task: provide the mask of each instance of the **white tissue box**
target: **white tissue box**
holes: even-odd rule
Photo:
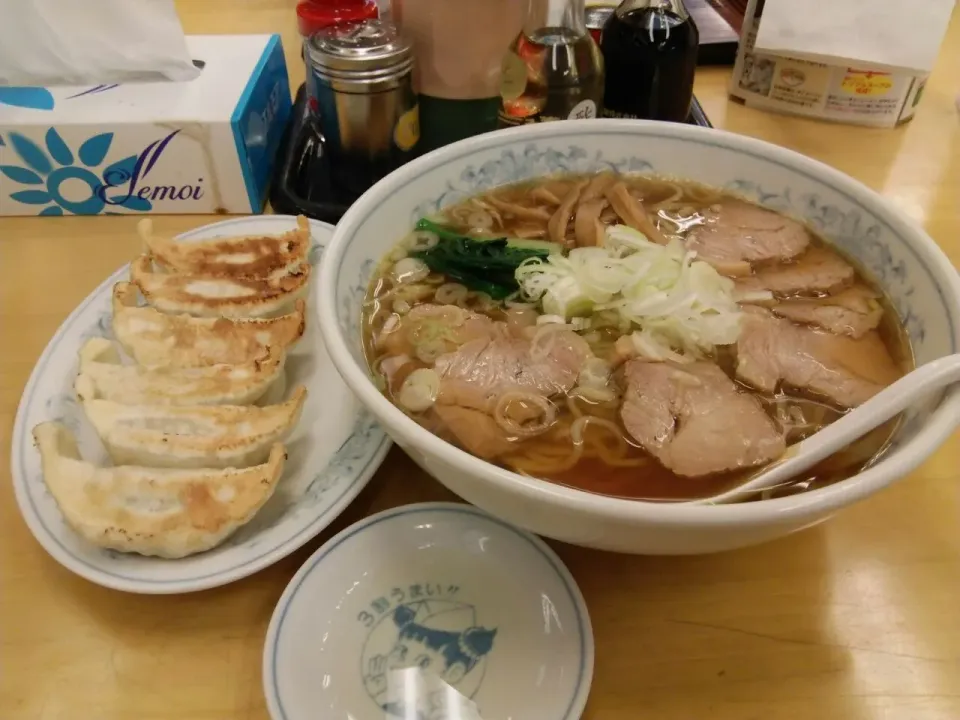
[[[291,110],[290,88],[282,46],[278,35],[186,36],[192,58],[205,64],[198,78],[189,82],[160,82],[86,87],[0,88],[0,215],[41,215],[258,213],[262,210],[279,142]]]
[[[738,53],[728,93],[751,107],[828,120],[877,127],[892,127],[913,118],[927,79],[927,74],[904,68],[897,68],[866,62],[852,63],[839,58],[805,59],[754,49],[762,18],[757,10],[758,0],[750,0],[746,9]],[[798,6],[797,13],[806,12]]]

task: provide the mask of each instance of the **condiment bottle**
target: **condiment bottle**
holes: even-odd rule
[[[698,29],[681,0],[624,0],[603,26],[600,47],[604,57],[606,74],[603,115],[607,117],[652,119],[682,122],[686,121],[690,111],[699,40]]]
[[[336,184],[350,196],[358,196],[375,182],[415,155],[419,136],[418,107],[412,81],[413,58],[412,43],[392,24],[376,20],[331,27],[314,34],[305,41],[305,49],[309,70],[307,80],[308,88],[318,104],[318,120]]]
[[[369,19],[377,19],[379,10],[375,0],[302,0],[297,6],[298,26],[301,36],[307,37],[321,30],[335,25]]]
[[[597,117],[602,105],[604,82],[603,60],[595,41],[586,29],[584,0],[529,0],[522,30],[515,39],[504,59],[502,69],[500,126],[505,127],[534,122],[567,119]]]
[[[421,131],[421,151],[425,152],[461,139],[496,129],[500,103],[500,72],[504,49],[519,33],[526,0],[393,0],[392,18],[414,42],[415,62],[415,86],[419,94]]]
[[[615,5],[604,5],[587,5],[585,9],[585,25],[598,46],[601,40],[602,30],[606,22],[616,9]]]

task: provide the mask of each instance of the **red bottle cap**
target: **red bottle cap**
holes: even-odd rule
[[[344,23],[378,18],[378,8],[375,0],[304,0],[297,5],[298,27],[301,35],[307,37],[325,28]]]

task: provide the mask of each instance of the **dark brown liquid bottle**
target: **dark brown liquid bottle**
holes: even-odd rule
[[[605,117],[653,119],[686,122],[691,106],[699,40],[699,31],[681,0],[624,0],[603,26],[600,46],[606,70],[603,111]]]

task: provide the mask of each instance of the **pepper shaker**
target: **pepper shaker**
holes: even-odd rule
[[[419,136],[418,105],[412,82],[413,58],[411,42],[392,24],[377,20],[366,21],[328,28],[310,37],[305,45],[309,71],[307,81],[311,97],[316,100],[318,120],[337,184],[350,195],[359,195],[381,178],[416,155]]]

